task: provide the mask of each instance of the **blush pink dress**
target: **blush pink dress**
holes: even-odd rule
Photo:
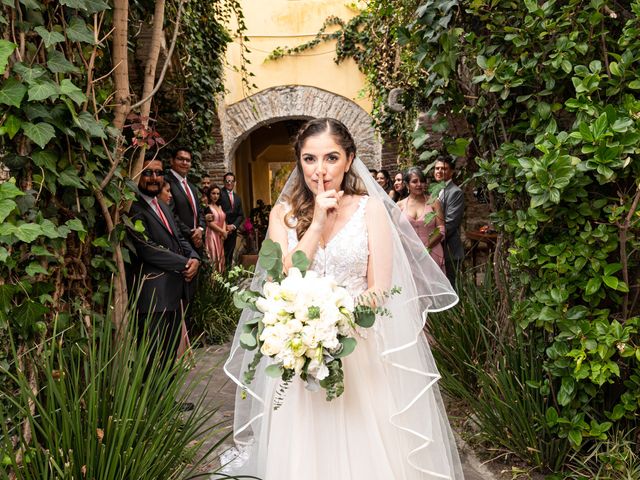
[[[215,230],[207,226],[205,243],[207,251],[216,270],[222,272],[225,266],[225,258],[222,238],[220,236]],[[219,211],[209,206],[208,209],[211,214],[213,214],[216,225],[223,228],[225,224],[226,214],[221,210]]]
[[[440,227],[437,226],[435,216],[430,222],[425,224],[423,216],[415,219],[408,215],[403,211],[403,212],[415,230],[418,236],[425,246],[428,246],[430,237],[435,230],[439,229],[444,239],[444,226]],[[431,248],[429,253],[433,259],[443,272],[445,272],[444,250],[441,242],[438,244]],[[426,203],[424,209],[425,216],[435,211],[433,205]]]

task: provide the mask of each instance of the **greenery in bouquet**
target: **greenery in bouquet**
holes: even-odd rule
[[[292,258],[293,265],[285,275],[283,270],[282,251],[279,244],[270,240],[265,240],[259,254],[259,265],[266,270],[267,277],[260,287],[260,291],[240,290],[233,296],[237,307],[252,310],[254,314],[243,323],[240,344],[246,350],[257,351],[244,376],[245,383],[251,384],[263,355],[274,360],[265,370],[266,375],[282,379],[274,400],[275,409],[281,405],[287,388],[293,378],[298,374],[310,391],[325,389],[328,402],[344,393],[344,374],[342,368],[342,359],[353,352],[357,344],[357,327],[369,328],[374,324],[376,316],[389,313],[374,299],[365,298],[358,302],[330,276],[319,276],[316,272],[308,270],[310,261],[302,251],[295,252]]]

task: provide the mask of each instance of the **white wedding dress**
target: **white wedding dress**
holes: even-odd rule
[[[436,384],[439,378],[422,327],[424,321],[421,315],[424,302],[418,302],[419,295],[409,287],[387,303],[392,317],[378,318],[372,329],[364,329],[354,352],[343,359],[345,392],[328,403],[324,390],[310,392],[298,377],[293,380],[286,392],[283,405],[277,410],[273,410],[272,397],[279,381],[260,374],[266,363],[260,363],[255,382],[244,386],[248,399],[242,400],[240,392],[237,401],[234,437],[240,453],[222,472],[231,475],[254,475],[265,480],[402,480],[463,479],[462,470]],[[322,275],[331,275],[355,297],[368,289],[367,272],[369,256],[369,235],[365,218],[369,196],[360,198],[358,207],[349,220],[325,247],[317,250],[310,268]],[[407,271],[412,265],[394,262],[393,282],[407,282]],[[288,249],[293,249],[298,242],[294,228],[288,231]],[[241,380],[229,374],[241,386]]]

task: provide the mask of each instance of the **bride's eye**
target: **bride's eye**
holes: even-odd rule
[[[328,161],[333,162],[337,162],[339,160],[339,156],[337,155],[331,155],[328,157]]]
[[[306,163],[311,163],[315,161],[315,157],[308,155],[310,156],[304,156],[302,157],[302,161]]]

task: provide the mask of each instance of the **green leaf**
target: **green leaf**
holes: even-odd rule
[[[24,223],[16,227],[14,234],[18,239],[24,242],[29,243],[33,241],[37,238],[42,234],[42,229],[40,225],[33,223]]]
[[[7,181],[0,184],[0,200],[11,199],[25,195],[26,194],[15,185],[14,181]]]
[[[22,63],[16,63],[12,69],[26,82],[30,84],[47,73],[45,69],[38,65],[32,67],[28,67]]]
[[[91,44],[95,44],[94,34],[93,31],[88,28],[86,24],[81,18],[76,16],[72,18],[67,27],[66,32],[67,37],[71,40],[74,41],[82,42]]]
[[[270,377],[273,378],[279,378],[283,375],[284,371],[282,367],[280,365],[276,364],[271,364],[265,368],[265,374]]]
[[[413,137],[413,144],[414,148],[419,149],[426,142],[429,137],[429,135],[425,130],[423,127],[419,127],[416,131],[414,131],[412,135]]]
[[[618,288],[619,281],[618,278],[611,276],[603,276],[602,279],[605,284],[606,285],[610,288],[614,289],[614,290]]]
[[[23,122],[17,117],[13,115],[8,115],[8,116],[3,125],[4,130],[8,135],[10,139],[14,139],[13,138],[19,130]]]
[[[78,232],[78,236],[80,240],[84,242],[87,232],[83,225],[81,220],[76,218],[77,219],[72,219],[65,222],[66,225],[73,231],[74,231]]]
[[[45,122],[41,122],[36,124],[28,123],[23,124],[22,128],[26,136],[29,138],[41,148],[44,148],[51,139],[55,137],[55,130],[53,126]]]
[[[4,247],[1,247],[0,245],[0,263],[4,263],[5,262],[9,255],[9,254],[8,250]]]
[[[50,81],[45,80],[36,82],[29,88],[29,101],[41,101],[57,95],[59,94],[59,87],[54,83]]]
[[[16,202],[12,200],[8,199],[2,199],[0,202],[0,222],[4,222],[5,220],[17,206]]]
[[[60,3],[69,7],[69,8],[81,10],[91,14],[100,12],[106,10],[110,8],[108,4],[101,0],[60,0]]]
[[[45,44],[45,47],[48,48],[53,45],[57,43],[65,41],[65,37],[61,33],[53,31],[48,31],[44,26],[39,26],[34,29],[42,38]]]
[[[239,339],[241,347],[247,350],[251,350],[255,349],[257,345],[257,341],[256,337],[254,333],[246,333],[246,332],[241,334]]]
[[[57,167],[58,155],[54,151],[50,150],[41,150],[32,154],[31,158],[34,163],[38,166],[45,168],[50,171],[57,174]]]
[[[0,103],[18,108],[19,108],[22,100],[28,89],[20,82],[13,78],[8,78],[3,84],[2,89],[0,89]]]
[[[15,49],[16,49],[17,45],[4,39],[0,39],[0,75],[4,74],[9,58]]]
[[[556,409],[553,407],[551,407],[546,410],[545,417],[546,421],[549,426],[553,426],[557,424],[558,418],[558,413]]]
[[[602,282],[600,277],[595,277],[593,278],[592,278],[588,281],[585,289],[585,293],[588,295],[592,295],[597,292],[600,288],[601,286],[601,282]]]
[[[568,432],[568,437],[570,441],[575,447],[579,447],[581,445],[582,441],[582,434],[579,430],[573,429]]]
[[[107,137],[104,130],[103,126],[87,111],[82,111],[74,120],[76,124],[91,136],[106,139]]]
[[[73,63],[66,59],[64,54],[56,50],[49,51],[47,66],[51,72],[56,73],[74,73],[79,71],[78,67],[76,67]]]
[[[338,353],[333,355],[334,358],[341,358],[346,356],[352,353],[355,349],[357,342],[355,338],[349,337],[341,337],[340,341],[342,348]]]
[[[30,276],[34,276],[37,274],[47,274],[48,272],[40,263],[36,262],[32,262],[25,268],[25,272]]]
[[[304,274],[308,269],[311,262],[309,260],[305,253],[301,250],[297,250],[292,256],[292,265],[300,270]]]
[[[84,93],[68,79],[63,79],[60,86],[60,93],[67,96],[79,106],[86,101],[86,97]]]
[[[45,314],[49,312],[49,309],[43,305],[32,300],[26,300],[23,304],[16,308],[12,314],[18,324],[23,328],[24,328],[41,319]]]
[[[634,89],[640,89],[640,80],[632,80],[628,85],[629,88]]]
[[[42,6],[38,1],[34,0],[20,0],[20,4],[21,3],[28,9],[34,10],[38,11],[42,9]]]
[[[59,175],[58,182],[62,185],[75,187],[83,190],[86,186],[82,180],[79,176],[76,170],[72,167],[69,167],[63,171]]]
[[[354,319],[356,324],[364,328],[370,328],[375,322],[375,313],[369,306],[360,305],[355,308],[354,313]]]

